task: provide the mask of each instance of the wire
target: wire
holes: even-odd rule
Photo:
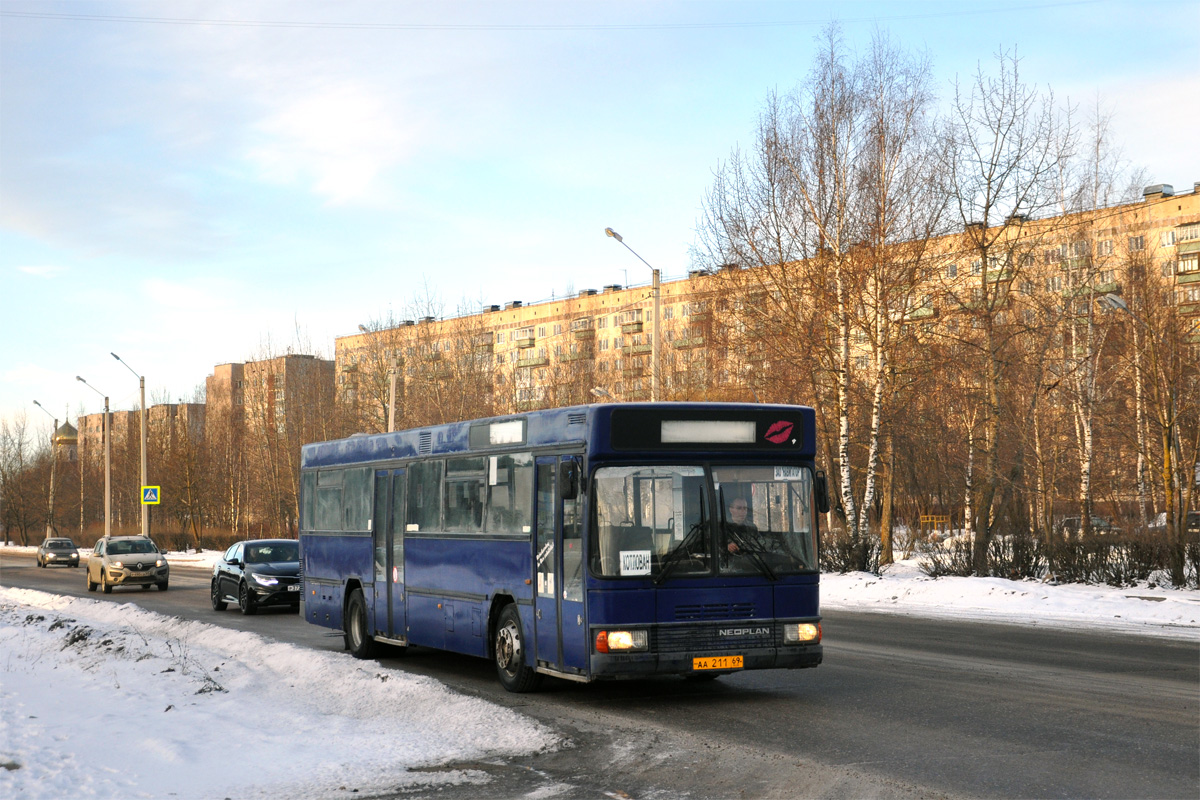
[[[761,28],[809,27],[827,24],[830,19],[721,22],[607,23],[515,24],[491,23],[427,23],[309,22],[282,20],[247,20],[110,15],[14,11],[0,11],[1,17],[71,21],[172,25],[349,30],[445,31],[451,32],[491,31],[599,31],[755,29]],[[881,22],[974,16],[989,14],[1011,14],[1034,10],[1074,7],[1099,4],[1101,0],[1063,0],[1059,2],[1033,3],[1021,6],[999,4],[989,10],[972,7],[950,11],[847,18],[839,20],[844,23]]]

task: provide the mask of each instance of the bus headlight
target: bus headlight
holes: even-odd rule
[[[647,651],[648,647],[648,632],[644,630],[615,630],[613,631],[599,631],[596,637],[595,646],[598,653]]]
[[[820,642],[822,635],[821,624],[817,623],[784,624],[784,644],[807,644]]]

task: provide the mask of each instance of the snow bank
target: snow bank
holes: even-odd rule
[[[971,619],[1053,627],[1116,630],[1177,638],[1200,639],[1200,591],[1156,586],[1128,588],[1078,584],[1051,584],[1032,580],[1016,581],[997,578],[963,577],[929,577],[920,571],[917,559],[907,559],[885,568],[879,576],[870,573],[822,574],[821,581],[822,608],[908,614],[921,617]]]
[[[556,738],[544,727],[516,713],[481,700],[457,695],[432,679],[388,670],[338,654],[315,652],[246,633],[152,613],[135,606],[0,587],[0,766],[0,796],[14,798],[109,797],[322,797],[339,788],[394,789],[417,782],[484,780],[471,772],[405,774],[409,768],[491,756],[523,754],[557,746]]]

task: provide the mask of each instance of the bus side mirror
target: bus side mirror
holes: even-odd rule
[[[815,478],[815,497],[817,508],[820,513],[827,513],[830,509],[827,478],[824,470],[817,470]]]
[[[559,495],[564,500],[572,500],[578,497],[580,489],[580,466],[578,462],[573,460],[562,461],[559,470]]]

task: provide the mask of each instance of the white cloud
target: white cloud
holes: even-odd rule
[[[66,271],[65,267],[54,265],[29,265],[16,267],[19,271],[32,276],[51,279],[57,277]]]
[[[310,183],[312,191],[332,205],[358,203],[377,204],[385,198],[381,175],[404,159],[414,138],[412,131],[401,124],[383,96],[358,85],[345,84],[323,89],[290,102],[257,124],[254,128],[266,141],[252,148],[246,156],[257,166],[264,180],[281,184]]]

